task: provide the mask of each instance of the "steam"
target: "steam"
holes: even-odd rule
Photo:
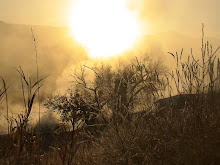
[[[201,56],[201,24],[205,22],[205,37],[213,46],[214,51],[220,44],[220,36],[217,32],[220,27],[220,23],[218,17],[220,1],[214,0],[209,1],[203,0],[198,0],[192,1],[188,0],[182,1],[171,0],[167,1],[161,0],[128,0],[128,6],[132,11],[136,12],[137,19],[141,22],[143,35],[139,41],[132,50],[125,53],[120,62],[125,64],[128,57],[138,56],[141,54],[146,54],[152,58],[163,59],[164,63],[171,68],[173,67],[172,57],[166,52],[179,53],[184,49],[184,56],[190,54],[192,47],[195,58]],[[40,78],[50,75],[44,82],[45,85],[40,89],[40,98],[42,102],[56,91],[66,88],[69,82],[68,78],[72,68],[75,68],[82,63],[86,63],[92,68],[94,60],[89,59],[84,49],[74,41],[67,28],[50,27],[42,26],[32,26],[37,40],[38,53],[39,75]],[[8,24],[0,21],[0,75],[5,78],[6,82],[9,87],[8,94],[9,99],[10,111],[14,113],[19,113],[23,109],[21,84],[20,77],[15,68],[21,66],[26,76],[31,78],[32,82],[36,82],[36,68],[34,46],[33,39],[30,31],[31,27],[26,25],[18,25]],[[0,113],[4,117],[4,106],[1,102]],[[220,56],[218,51],[217,58]]]
[[[30,26],[15,25],[3,24],[5,25],[0,24],[0,33],[2,32],[0,40],[0,56],[1,60],[0,63],[1,67],[0,69],[0,73],[6,80],[9,86],[9,95],[10,99],[13,104],[20,102],[18,93],[21,93],[21,86],[19,74],[15,71],[20,65],[28,78],[31,76],[32,82],[36,81],[36,70],[35,53],[33,40],[30,29]],[[37,43],[39,59],[38,58],[39,68],[39,77],[41,78],[50,75],[46,80],[47,87],[43,87],[42,93],[43,92],[42,96],[47,97],[57,88],[56,80],[63,72],[67,67],[76,63],[86,58],[86,54],[75,44],[74,43],[73,39],[69,37],[67,29],[63,28],[37,27],[33,27],[35,35],[37,39]]]
[[[19,74],[16,70],[20,65],[24,72],[26,77],[31,79],[32,84],[37,81],[36,74],[36,62],[35,55],[34,44],[31,32],[31,27],[24,25],[17,25],[7,24],[0,21],[0,74],[5,80],[7,84],[8,88],[8,96],[10,112],[10,115],[15,114],[21,113],[24,109],[22,93],[21,78]],[[47,97],[52,95],[54,91],[59,88],[63,84],[57,84],[57,80],[69,66],[76,64],[81,61],[87,59],[87,55],[81,47],[74,42],[73,38],[70,36],[67,28],[43,27],[38,26],[34,26],[33,29],[35,34],[38,51],[39,79],[49,75],[43,83],[44,85],[40,90],[40,99],[42,103]],[[1,106],[1,121],[3,121],[5,114],[5,105],[3,101],[0,106]]]

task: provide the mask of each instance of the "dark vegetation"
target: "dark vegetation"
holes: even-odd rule
[[[26,108],[25,113],[17,116],[17,118],[11,119],[7,116],[8,122],[8,134],[0,136],[0,164],[110,164],[126,165],[129,164],[220,164],[220,123],[219,119],[220,115],[220,82],[219,78],[220,74],[220,63],[216,56],[218,49],[213,52],[211,44],[203,42],[204,36],[203,35],[201,53],[201,59],[195,59],[192,52],[189,56],[187,62],[182,61],[183,52],[174,54],[169,52],[173,57],[176,64],[176,69],[170,73],[166,71],[166,67],[161,63],[157,62],[153,62],[148,58],[140,59],[136,57],[133,61],[122,67],[114,68],[109,65],[102,65],[93,67],[83,66],[77,71],[73,73],[74,84],[74,88],[67,90],[66,94],[51,96],[44,104],[47,108],[55,111],[60,114],[62,122],[53,129],[41,128],[40,125],[36,128],[32,128],[28,123],[33,104],[38,91],[44,78],[38,80],[33,84],[25,76],[21,68],[18,71],[22,79],[23,100]],[[0,93],[0,100],[7,96],[7,86],[3,78]]]

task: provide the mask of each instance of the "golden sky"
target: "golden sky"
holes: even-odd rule
[[[201,23],[205,23],[207,31],[211,33],[219,33],[220,25],[220,1],[218,0],[129,0],[130,8],[136,11],[143,24],[145,21],[149,23],[148,28],[151,28],[151,33],[171,30],[185,32],[195,32],[200,31],[201,27]],[[74,4],[74,0],[0,0],[0,20],[10,23],[23,24],[47,25],[58,26],[68,26],[68,22],[70,14]],[[111,10],[114,12],[114,9]]]

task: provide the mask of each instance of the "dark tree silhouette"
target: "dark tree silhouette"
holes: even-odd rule
[[[81,66],[80,72],[73,75],[75,82],[75,86],[73,90],[69,90],[65,95],[57,95],[49,99],[45,105],[48,108],[55,110],[60,114],[63,121],[68,122],[70,121],[74,130],[76,124],[82,123],[87,126],[92,127],[97,131],[97,126],[105,125],[110,120],[117,125],[117,123],[129,117],[141,105],[144,107],[147,103],[151,104],[154,98],[158,96],[158,89],[162,87],[164,83],[161,78],[161,76],[165,70],[162,64],[152,62],[149,58],[141,61],[136,58],[134,61],[121,68],[114,69],[109,65],[102,65],[98,67],[91,68],[87,66]],[[86,76],[88,71],[96,77],[94,79],[90,79]]]

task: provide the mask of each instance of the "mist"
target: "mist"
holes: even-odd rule
[[[59,164],[121,164],[215,164],[219,162],[219,126],[220,66],[220,0],[168,0],[122,0],[118,1],[104,0],[66,0],[62,1],[54,0],[45,1],[41,0],[33,2],[29,0],[11,1],[0,0],[0,164],[7,162],[11,164],[50,164],[55,162]],[[84,2],[77,6],[77,1]]]
[[[31,26],[25,25],[8,24],[0,21],[0,66],[0,75],[5,79],[8,89],[8,97],[10,112],[13,113],[17,113],[21,112],[23,104],[22,90],[21,81],[21,77],[17,70],[21,67],[25,74],[26,78],[31,78],[32,84],[37,81],[37,73],[36,54],[34,40],[31,30]],[[66,68],[88,58],[84,50],[79,45],[75,43],[67,28],[46,27],[40,26],[32,26],[33,30],[36,41],[38,61],[39,75],[39,79],[48,76],[42,83],[44,84],[40,90],[40,99],[42,103],[47,97],[52,95],[54,91],[58,90],[58,86],[62,86],[64,84],[60,84],[56,81],[62,74]],[[5,108],[5,104],[1,102],[1,110],[2,118],[6,113]]]
[[[73,68],[78,66],[83,63],[92,67],[95,62],[99,62],[100,61],[91,59],[81,45],[74,41],[74,39],[68,28],[53,27],[47,26],[33,26],[33,30],[36,41],[39,70],[39,77],[42,78],[49,75],[44,82],[41,92],[41,100],[43,101],[54,93],[66,89],[71,80],[70,75]],[[32,82],[36,81],[36,58],[34,40],[31,31],[31,26],[25,25],[9,24],[4,22],[0,22],[0,55],[1,61],[0,75],[5,79],[9,88],[8,93],[10,104],[15,105],[22,103],[21,79],[19,74],[16,69],[22,68],[27,78],[31,76]],[[184,55],[187,57],[193,47],[194,56],[200,57],[201,53],[201,43],[202,31],[199,37],[192,37],[176,31],[169,31],[150,35],[143,35],[140,41],[135,45],[133,49],[124,53],[120,58],[121,63],[130,57],[147,55],[154,59],[161,59],[168,68],[172,68],[172,57],[167,52],[180,52],[184,48]],[[219,38],[209,37],[206,34],[205,39],[210,41],[213,45],[213,50],[220,44]],[[110,59],[111,63],[115,63],[115,60]],[[201,31],[201,26],[199,30]]]
[[[220,2],[216,0],[212,0],[208,2],[204,0],[188,1],[178,1],[172,0],[168,2],[161,0],[139,0],[141,1],[128,0],[128,7],[134,12],[141,25],[142,37],[134,44],[133,48],[127,51],[118,58],[109,58],[109,62],[102,58],[106,63],[115,65],[118,62],[126,64],[128,60],[136,56],[148,56],[155,60],[161,60],[168,70],[173,70],[173,57],[166,52],[180,53],[183,48],[183,53],[186,58],[191,52],[191,47],[196,58],[201,58],[202,32],[202,22],[205,26],[205,40],[212,44],[214,51],[220,44],[220,36],[219,34],[220,22],[217,17],[219,10]],[[93,67],[95,63],[99,63],[100,60],[91,59],[82,45],[78,44],[74,39],[69,29],[65,27],[45,26],[36,26],[32,26],[36,41],[39,70],[39,78],[47,77],[43,82],[44,86],[40,90],[40,99],[42,103],[49,97],[56,93],[65,91],[71,84],[71,75],[76,68],[83,64]],[[27,78],[31,77],[31,81],[34,82],[37,80],[36,75],[36,54],[35,47],[30,25],[16,24],[11,24],[6,22],[0,21],[0,74],[6,81],[8,87],[8,94],[10,109],[11,113],[17,113],[21,111],[23,104],[22,96],[21,79],[20,74],[15,70],[21,67]],[[2,117],[5,115],[5,106],[3,102],[0,104]],[[220,55],[218,51],[216,55],[218,59]],[[47,18],[47,14],[45,14],[44,23]],[[44,112],[47,109],[42,108]]]

